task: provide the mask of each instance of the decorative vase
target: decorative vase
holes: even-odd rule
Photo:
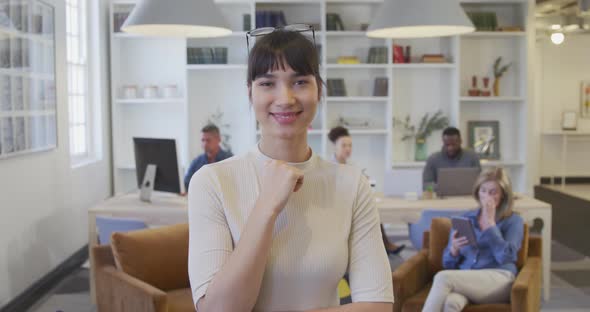
[[[426,140],[424,139],[416,139],[415,150],[415,160],[418,161],[425,161],[427,158],[427,151]]]
[[[499,87],[500,77],[496,77],[493,84],[493,95],[495,96],[499,96],[500,92],[499,91]]]
[[[491,92],[489,86],[489,79],[488,77],[484,77],[483,80],[484,87],[481,91],[480,95],[486,97],[487,97],[491,96]]]

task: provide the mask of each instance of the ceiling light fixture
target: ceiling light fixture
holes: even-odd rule
[[[475,31],[475,27],[465,13],[458,0],[449,0],[445,1],[437,0],[384,0],[374,20],[367,29],[367,37],[382,38],[410,38],[450,36],[468,33]]]
[[[141,0],[136,5],[122,27],[124,32],[142,35],[169,37],[194,37],[198,38],[227,36],[232,32],[219,10],[212,0]]]

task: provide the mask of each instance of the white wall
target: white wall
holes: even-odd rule
[[[561,118],[563,110],[573,110],[580,111],[580,84],[583,79],[590,79],[590,63],[588,59],[590,52],[590,35],[579,35],[567,36],[563,44],[558,46],[554,45],[546,38],[537,42],[536,49],[536,94],[542,108],[541,119],[541,131],[561,130]],[[586,137],[583,141],[568,141],[568,156],[566,162],[566,174],[572,176],[590,176],[590,164],[587,160],[590,153],[590,137]],[[539,171],[539,175],[560,175],[562,169],[561,150],[561,139],[557,137],[541,137],[541,161]],[[578,119],[578,130],[590,132],[590,119]]]
[[[106,82],[102,81],[102,136],[103,140],[102,159],[96,163],[75,169],[71,169],[69,157],[68,136],[68,111],[66,99],[65,19],[64,0],[49,0],[48,2],[55,5],[56,21],[56,73],[58,104],[58,148],[52,151],[2,160],[0,164],[0,308],[58,265],[87,243],[87,208],[111,194],[110,157],[107,95]],[[106,53],[101,53],[101,67],[102,77],[106,77],[107,59]],[[101,29],[106,29],[106,3],[101,6]],[[106,38],[101,34],[101,50],[107,52]]]

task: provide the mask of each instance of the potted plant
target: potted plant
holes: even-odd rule
[[[414,159],[417,161],[422,161],[426,160],[428,155],[427,152],[426,140],[434,131],[441,130],[445,128],[449,125],[449,121],[447,117],[443,115],[442,111],[439,110],[430,117],[430,113],[426,113],[422,118],[417,128],[411,124],[410,116],[408,115],[403,121],[394,117],[393,123],[395,127],[401,128],[403,132],[401,140],[404,141],[414,139],[415,147]]]
[[[508,65],[500,66],[500,65],[502,58],[503,57],[498,57],[495,61],[494,66],[493,64],[494,75],[493,92],[494,96],[499,96],[500,92],[499,91],[499,84],[500,78],[504,75],[511,65],[512,63],[506,64]]]

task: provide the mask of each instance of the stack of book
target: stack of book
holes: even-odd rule
[[[470,18],[474,25],[477,31],[496,31],[498,26],[497,21],[497,17],[495,12],[467,12],[468,17]]]
[[[339,56],[337,62],[339,64],[360,64],[360,61],[358,57],[354,56]]]
[[[339,14],[333,13],[327,13],[326,16],[326,30],[329,31],[345,31],[343,23]]]
[[[421,59],[422,63],[447,63],[447,61],[443,54],[424,54]]]
[[[387,63],[387,56],[388,54],[387,47],[369,47],[368,63],[373,64],[383,64]]]
[[[187,64],[227,64],[227,47],[202,48],[194,47],[187,47]]]
[[[284,13],[282,11],[262,10],[258,10],[256,13],[256,28],[267,27],[278,27],[287,25]]]

